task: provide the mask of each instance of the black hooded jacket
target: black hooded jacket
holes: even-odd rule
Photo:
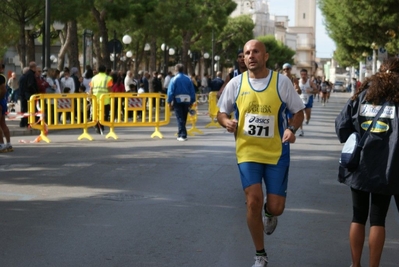
[[[399,194],[399,122],[398,118],[399,108],[399,103],[388,103],[376,124],[371,130],[369,135],[366,139],[361,155],[360,163],[358,169],[350,175],[346,173],[340,167],[339,177],[339,181],[355,189],[368,192],[391,195],[395,194]],[[364,100],[367,90],[364,90],[356,100],[349,100],[335,121],[335,127],[337,136],[341,143],[345,142],[351,133],[358,132],[362,136],[382,105],[374,106]]]

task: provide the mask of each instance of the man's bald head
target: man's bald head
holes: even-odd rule
[[[246,48],[250,46],[254,46],[262,52],[267,53],[267,50],[265,44],[258,40],[254,39],[250,40],[244,45],[244,53],[245,55]]]
[[[270,55],[266,52],[266,48],[265,44],[258,40],[250,40],[245,44],[244,49],[244,60],[251,77],[262,77],[268,74],[268,70],[266,67],[266,63]]]

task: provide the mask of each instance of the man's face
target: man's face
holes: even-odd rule
[[[237,60],[238,64],[240,68],[245,69],[246,69],[245,61],[244,58],[245,58],[244,53],[240,53],[239,55],[238,53]]]
[[[36,76],[39,76],[37,77],[41,76],[42,72],[41,68],[36,67]]]
[[[290,76],[291,74],[291,68],[287,67],[283,69],[283,74],[287,76]]]
[[[303,80],[307,80],[308,76],[307,77],[307,72],[303,71],[299,73],[301,74],[300,75]]]
[[[244,59],[248,70],[253,71],[264,69],[269,56],[265,49],[264,45],[260,42],[253,40],[248,42],[247,42],[244,48],[244,53],[245,57]]]
[[[69,78],[70,74],[69,72],[64,72],[64,75],[65,79]]]

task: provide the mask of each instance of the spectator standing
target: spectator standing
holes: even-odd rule
[[[61,79],[61,90],[63,91],[66,87],[70,88],[70,93],[75,93],[75,83],[74,79],[70,77],[70,74],[69,69],[65,69],[63,75],[63,77]]]
[[[165,94],[166,92],[167,94],[167,91],[170,81],[173,76],[172,72],[170,71],[169,70],[164,80],[163,89]]]
[[[47,76],[46,80],[49,85],[50,90],[47,90],[46,93],[50,93],[51,92],[54,94],[59,94],[61,93],[60,89],[57,85],[56,80],[56,76],[57,74],[55,69],[50,68],[50,69],[47,70]],[[50,106],[46,106],[45,111],[45,116],[47,124],[54,124],[55,119],[54,108],[54,100],[52,99],[50,103]],[[49,114],[51,114],[51,120],[47,119],[49,118]]]
[[[113,84],[112,78],[106,74],[106,68],[104,65],[100,65],[98,69],[99,73],[93,77],[90,83],[90,94],[95,96],[99,100],[102,95],[110,92]],[[109,116],[110,108],[110,98],[105,98],[104,101],[104,121],[107,121]],[[99,123],[96,126],[96,132],[100,134],[104,132],[104,126]]]
[[[72,67],[70,72],[71,74],[70,78],[71,77],[73,79],[74,83],[75,92],[78,92],[78,90],[80,86],[79,75],[78,77],[79,73],[79,72],[77,67]]]
[[[217,71],[216,76],[211,82],[210,85],[210,91],[217,92],[220,90],[224,83],[223,79],[222,78],[222,73],[221,71]]]
[[[50,86],[49,85],[46,80],[47,79],[42,76],[42,71],[41,67],[37,67],[36,70],[35,77],[38,88],[40,94],[44,94],[46,93],[46,89]]]
[[[10,101],[13,103],[17,103],[19,96],[19,82],[18,80],[15,72],[12,72],[11,76],[7,83],[8,85],[12,90],[11,97],[10,96]]]
[[[195,95],[195,90],[190,78],[183,73],[184,66],[180,63],[175,66],[176,75],[171,80],[169,84],[168,90],[167,101],[169,107],[173,107],[178,124],[178,134],[177,141],[187,141],[187,135],[186,124],[189,108],[196,100]]]
[[[88,68],[84,74],[83,78],[83,82],[82,82],[86,89],[86,93],[89,93],[90,91],[90,84],[91,80],[93,77],[94,76],[93,71],[91,68]]]
[[[135,84],[137,87],[137,81],[133,78],[133,74],[131,70],[127,71],[126,76],[124,79],[124,85],[126,92],[128,92],[131,84]]]
[[[336,133],[340,142],[344,143],[353,132],[357,132],[362,137],[367,127],[373,120],[383,104],[387,104],[366,138],[363,147],[358,168],[350,174],[344,174],[340,168],[339,181],[349,186],[352,194],[353,215],[350,227],[349,238],[352,260],[352,267],[360,267],[362,254],[365,238],[365,230],[368,217],[370,217],[370,228],[368,241],[369,245],[369,267],[379,267],[385,240],[385,221],[392,195],[394,195],[398,205],[399,193],[399,149],[398,130],[399,120],[398,114],[399,108],[399,91],[397,87],[399,83],[399,58],[390,58],[381,65],[379,72],[366,79],[351,99],[347,103],[336,119],[335,123]]]
[[[205,72],[203,78],[201,80],[201,94],[207,94],[208,92],[208,73]]]
[[[36,80],[36,67],[37,67],[35,62],[30,62],[29,65],[29,69],[26,73],[22,75],[20,81],[21,105],[21,112],[23,113],[27,113],[28,111],[28,101],[32,95],[39,93],[39,92]],[[21,117],[20,127],[28,127],[28,119],[27,117],[23,117],[22,119]]]

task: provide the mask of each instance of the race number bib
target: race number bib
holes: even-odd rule
[[[245,134],[250,136],[262,138],[270,138],[274,137],[274,123],[275,117],[271,115],[264,116],[256,114],[252,114],[248,113],[245,115],[244,132]]]
[[[307,104],[309,100],[309,96],[306,94],[302,93],[300,96],[300,97],[302,100],[303,104],[307,105],[305,104]]]

